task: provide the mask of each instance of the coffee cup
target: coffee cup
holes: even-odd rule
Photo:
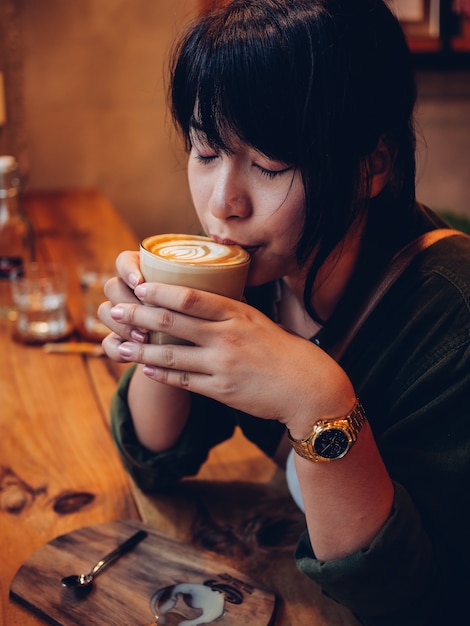
[[[190,287],[240,300],[242,296],[250,262],[250,256],[242,247],[235,245],[225,245],[203,236],[179,234],[162,234],[148,237],[142,241],[140,248],[140,268],[146,282],[157,282]],[[188,342],[161,332],[151,332],[150,337],[151,343],[162,344],[170,343],[183,344]]]

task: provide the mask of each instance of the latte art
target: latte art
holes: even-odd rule
[[[166,235],[164,239],[153,238],[143,242],[143,247],[153,254],[163,259],[173,262],[187,264],[218,265],[216,264],[227,265],[243,263],[249,260],[249,255],[241,246],[220,244],[214,241],[204,237],[191,237],[179,235]]]

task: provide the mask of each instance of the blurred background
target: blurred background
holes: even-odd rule
[[[197,232],[198,225],[193,214],[185,173],[186,157],[172,127],[167,110],[165,88],[167,60],[171,44],[187,22],[210,4],[208,0],[0,0],[0,154],[14,154],[18,159],[25,186],[32,189],[60,189],[97,188],[108,196],[139,238],[158,232]],[[418,161],[418,195],[420,200],[435,209],[470,219],[470,0],[389,0],[402,20],[414,53],[418,75],[419,97],[417,116],[419,138]]]

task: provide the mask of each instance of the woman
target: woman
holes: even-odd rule
[[[290,443],[289,483],[297,502],[304,509],[308,532],[300,539],[296,553],[298,566],[336,600],[351,609],[364,624],[412,626],[451,623],[450,612],[468,586],[468,557],[470,424],[466,410],[470,391],[470,243],[466,237],[446,238],[421,253],[383,297],[347,346],[348,332],[396,253],[419,235],[443,226],[437,215],[416,203],[413,118],[415,88],[409,53],[400,26],[381,0],[236,0],[193,23],[175,49],[171,74],[171,110],[188,146],[188,177],[194,205],[203,230],[218,242],[241,244],[252,256],[245,302],[235,302],[213,294],[142,281],[136,252],[121,253],[117,261],[119,278],[108,282],[100,316],[112,331],[102,344],[111,359],[138,363],[121,381],[112,410],[113,433],[127,469],[144,490],[156,490],[197,471],[212,446],[231,436],[236,423],[265,453],[284,463]],[[148,330],[162,330],[192,342],[193,346],[150,346],[146,340]],[[333,436],[328,430],[331,419],[340,419]]]

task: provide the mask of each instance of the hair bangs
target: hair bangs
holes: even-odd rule
[[[291,59],[282,40],[283,36],[274,21],[270,24],[265,13],[261,15],[251,14],[250,29],[246,29],[246,16],[235,12],[216,21],[213,15],[210,22],[201,19],[196,28],[181,43],[172,79],[172,110],[174,119],[183,133],[189,148],[191,130],[200,133],[209,145],[223,151],[232,152],[234,140],[239,140],[271,158],[288,163],[297,164],[298,132],[295,127],[298,116],[292,109],[293,99],[289,97],[289,83],[294,73],[291,66]]]

